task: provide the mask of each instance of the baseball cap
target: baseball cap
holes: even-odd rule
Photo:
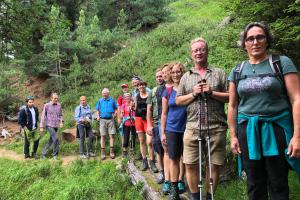
[[[128,87],[128,84],[124,83],[120,85],[122,86],[120,87]]]

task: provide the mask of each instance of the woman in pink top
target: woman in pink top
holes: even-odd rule
[[[124,96],[125,100],[126,100],[124,104],[122,104],[120,111],[120,118],[122,119],[123,129],[122,142],[123,152],[123,156],[126,156],[128,152],[128,151],[129,141],[130,143],[130,149],[134,151],[135,145],[136,132],[134,119],[135,117],[135,113],[133,109],[133,102],[130,93],[125,93]],[[130,139],[131,136],[131,141]]]

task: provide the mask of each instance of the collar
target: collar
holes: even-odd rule
[[[194,74],[199,74],[198,70],[194,67],[192,67],[189,71],[190,74],[196,73]],[[212,69],[209,65],[206,69],[206,72],[210,73],[211,71],[212,73]]]

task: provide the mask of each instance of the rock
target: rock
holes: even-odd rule
[[[62,139],[68,142],[73,142],[76,138],[76,128],[72,128],[74,129],[67,129],[63,130],[62,135]]]

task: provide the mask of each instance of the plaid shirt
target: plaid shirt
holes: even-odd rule
[[[222,126],[226,126],[227,120],[226,115],[224,109],[224,103],[217,100],[207,95],[207,104],[209,124],[209,128],[216,128]],[[218,68],[208,67],[206,71],[205,78],[208,84],[209,84],[213,91],[224,92],[228,92],[228,83],[226,75],[224,71]],[[201,125],[201,129],[203,130],[207,129],[205,119],[206,112],[205,111],[205,102],[203,101],[203,97],[200,96],[199,98],[195,100],[187,106],[187,122],[193,122],[196,127],[194,128],[199,128],[199,107],[201,104],[201,120],[200,118]],[[202,79],[197,70],[193,68],[185,73],[181,79],[177,92],[177,96],[181,96],[189,94],[193,92],[193,87]]]
[[[49,102],[44,105],[41,117],[40,128],[44,128],[45,126],[45,125],[49,127],[55,128],[59,127],[59,123],[62,122],[63,122],[62,110],[61,105],[60,103],[54,104],[51,102]]]

